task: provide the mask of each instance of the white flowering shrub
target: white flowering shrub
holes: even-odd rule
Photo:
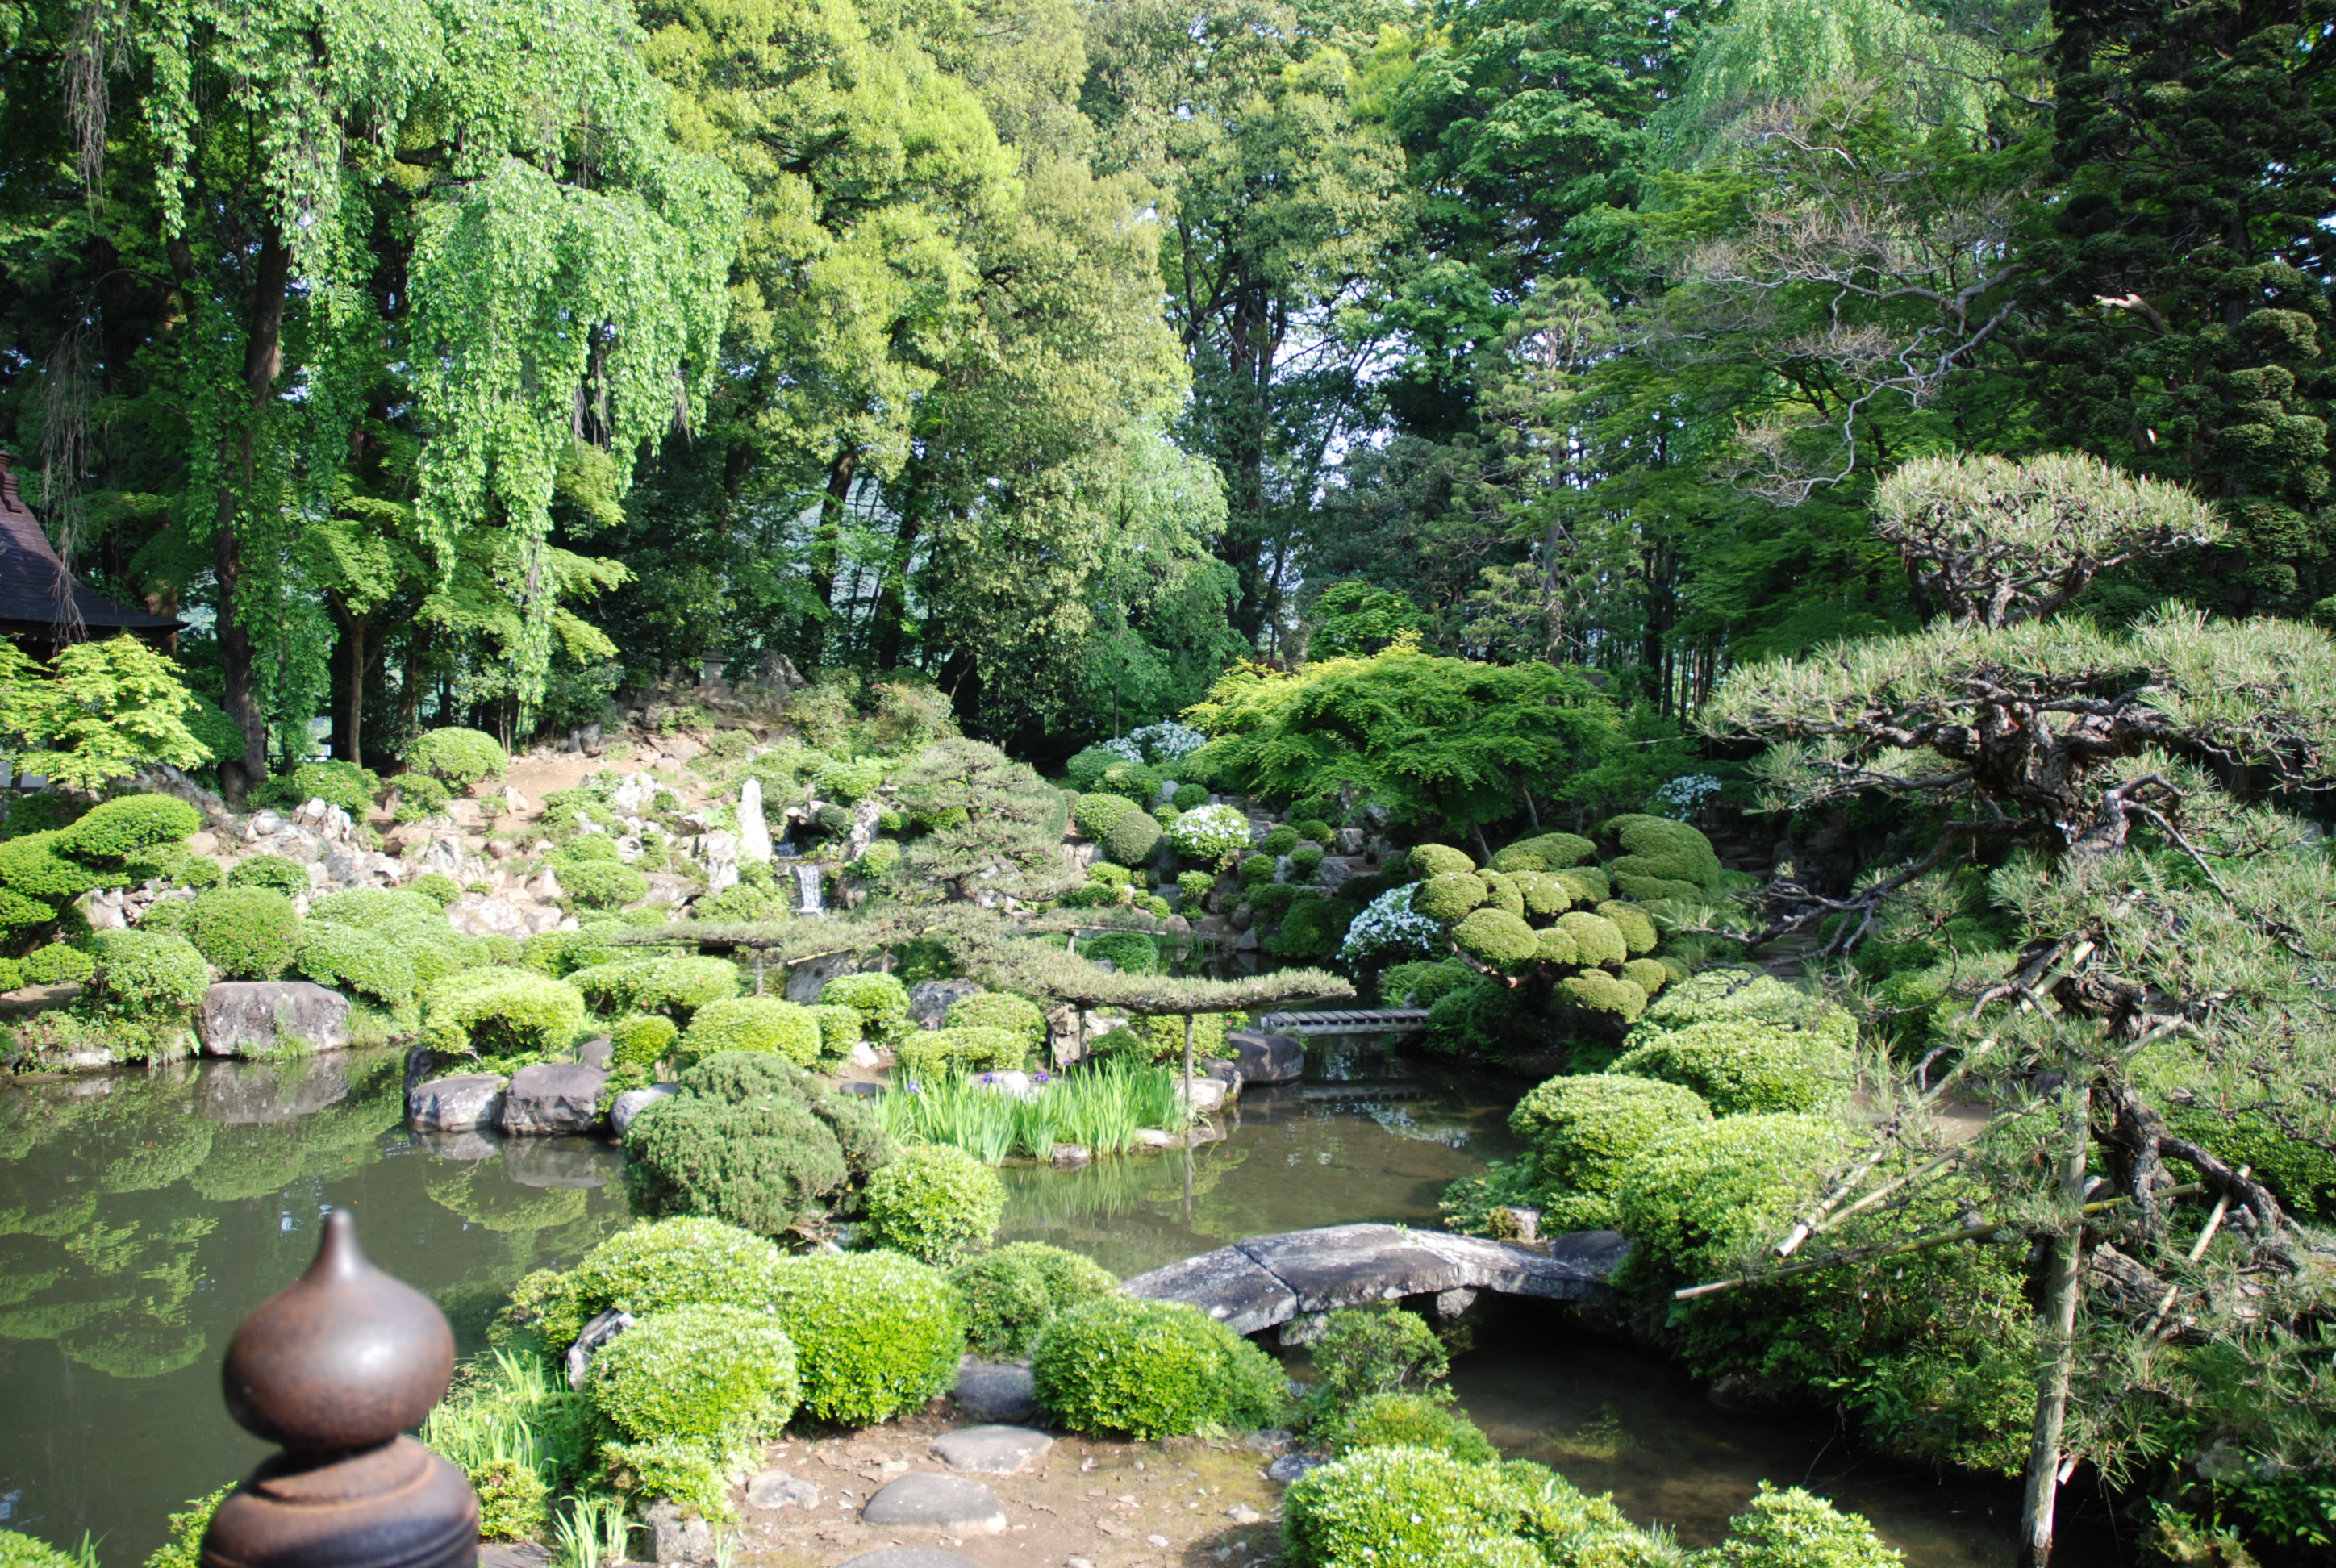
[[[1706,801],[1723,788],[1721,781],[1709,774],[1696,774],[1675,777],[1652,792],[1651,803],[1664,815],[1681,821],[1691,819]]]
[[[1351,923],[1338,954],[1342,959],[1358,960],[1394,951],[1420,954],[1432,953],[1446,944],[1441,923],[1410,907],[1416,882],[1389,890],[1374,899]]]
[[[1140,765],[1144,761],[1141,747],[1133,737],[1114,737],[1099,743],[1094,749],[1103,751],[1129,763]]]
[[[1192,754],[1205,745],[1208,737],[1191,726],[1172,720],[1136,729],[1125,738],[1140,747],[1145,758],[1156,764],[1174,763]]]
[[[1229,804],[1202,805],[1183,813],[1166,826],[1166,835],[1177,853],[1188,859],[1222,864],[1251,845],[1251,825],[1242,813]]]

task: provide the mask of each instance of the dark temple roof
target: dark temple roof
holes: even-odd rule
[[[35,515],[24,505],[5,454],[0,454],[0,635],[35,635],[57,640],[121,629],[149,633],[181,630],[184,622],[115,603],[70,577]]]

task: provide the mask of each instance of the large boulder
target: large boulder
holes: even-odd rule
[[[609,1074],[605,1070],[576,1063],[541,1063],[521,1068],[505,1091],[497,1124],[506,1135],[521,1136],[579,1134],[598,1130],[603,1120],[599,1101]]]
[[[1304,1047],[1302,1039],[1297,1036],[1236,1031],[1226,1036],[1226,1045],[1245,1084],[1282,1084],[1295,1082],[1303,1076]]]
[[[910,1017],[920,1027],[935,1028],[941,1027],[949,1008],[958,1001],[980,993],[981,988],[971,980],[947,979],[922,981],[910,989]]]
[[[349,1043],[352,1006],[346,996],[308,981],[217,982],[208,989],[200,1011],[200,1032],[205,1054],[216,1057],[259,1056],[289,1043],[317,1050],[343,1049]]]
[[[463,1074],[433,1079],[418,1085],[408,1096],[412,1127],[415,1132],[428,1134],[474,1133],[497,1125],[507,1079],[492,1074]]]
[[[614,1131],[621,1138],[641,1112],[660,1100],[678,1094],[678,1086],[671,1083],[662,1083],[620,1092],[612,1102],[610,1118]]]

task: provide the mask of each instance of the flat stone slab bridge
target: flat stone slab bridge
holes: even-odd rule
[[[1379,1223],[1358,1223],[1257,1236],[1131,1278],[1121,1288],[1135,1297],[1190,1303],[1246,1336],[1309,1314],[1407,1297],[1487,1290],[1504,1294],[1558,1300],[1586,1300],[1601,1297],[1628,1249],[1627,1239],[1613,1231],[1565,1233],[1536,1246]]]
[[[1426,1008],[1393,1008],[1386,1009],[1355,1009],[1273,1013],[1265,1015],[1251,1027],[1252,1032],[1300,1036],[1391,1032],[1415,1032],[1426,1029],[1429,1014]]]

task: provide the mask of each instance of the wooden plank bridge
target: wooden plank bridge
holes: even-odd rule
[[[1259,1033],[1306,1036],[1420,1031],[1426,1028],[1429,1014],[1426,1008],[1389,1008],[1272,1013],[1261,1016],[1251,1028]]]

